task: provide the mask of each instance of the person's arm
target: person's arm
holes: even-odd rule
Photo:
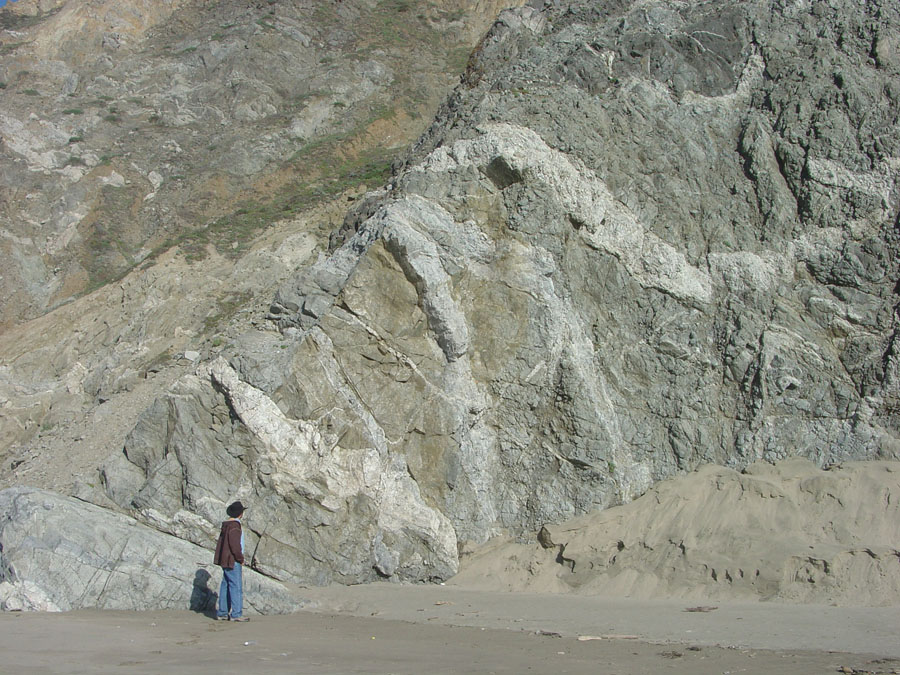
[[[241,527],[236,528],[231,528],[228,533],[228,545],[236,562],[242,565],[244,564],[244,558],[241,546]]]

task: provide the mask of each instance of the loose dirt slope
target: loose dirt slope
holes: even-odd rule
[[[236,315],[244,329],[263,316],[278,284],[309,256],[324,252],[351,201],[386,180],[393,158],[427,126],[438,105],[458,79],[471,49],[502,8],[517,3],[492,0],[412,3],[406,0],[269,3],[122,0],[44,0],[9,4],[0,11],[0,252],[4,264],[0,287],[0,485],[26,483],[69,492],[76,476],[120,447],[137,414],[191,364],[179,358],[186,351],[205,355],[230,341],[226,325]]]
[[[742,473],[711,464],[690,475],[662,482],[630,504],[544,528],[531,545],[496,540],[463,559],[462,570],[453,583],[480,588],[625,596],[639,598],[664,597],[703,600],[773,599],[794,602],[881,606],[900,604],[900,462],[848,463],[823,472],[807,460],[795,459],[772,465],[758,462]]]

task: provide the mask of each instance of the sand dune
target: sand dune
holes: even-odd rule
[[[867,606],[900,605],[900,462],[855,462],[821,470],[807,460],[791,459],[775,465],[759,462],[742,473],[719,466],[709,465],[690,475],[664,481],[628,505],[543,528],[535,543],[495,540],[466,556],[454,582],[471,587],[645,598],[678,598],[700,600],[777,600],[791,602]]]

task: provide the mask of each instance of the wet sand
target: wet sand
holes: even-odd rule
[[[684,674],[761,673],[798,674],[848,672],[900,673],[900,608],[853,608],[765,603],[698,606],[676,601],[647,601],[471,591],[453,586],[375,585],[301,590],[309,600],[306,610],[287,616],[252,616],[249,623],[216,622],[210,617],[189,611],[151,612],[80,611],[62,614],[8,613],[0,615],[0,673],[212,673],[235,672],[298,673],[660,673]]]

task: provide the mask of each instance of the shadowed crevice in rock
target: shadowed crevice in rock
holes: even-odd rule
[[[510,166],[503,157],[496,157],[482,169],[483,173],[487,176],[498,189],[502,190],[514,184],[519,183],[523,180],[521,173],[516,169]]]

